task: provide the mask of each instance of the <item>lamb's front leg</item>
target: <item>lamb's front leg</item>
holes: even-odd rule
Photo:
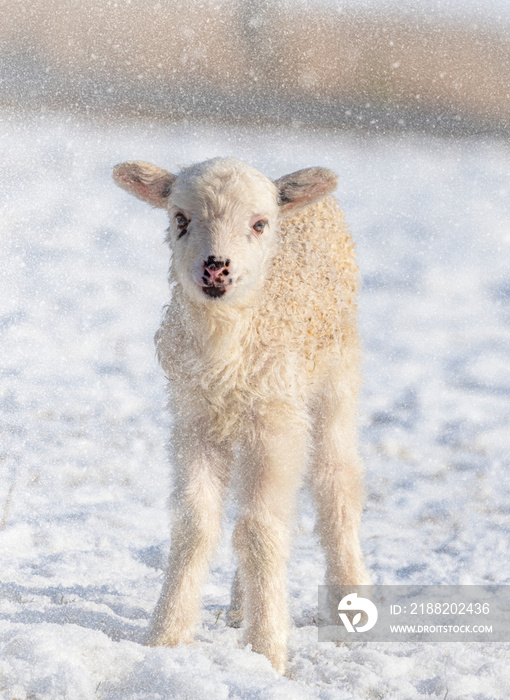
[[[146,644],[172,646],[180,642],[189,643],[192,638],[199,613],[200,593],[210,556],[220,533],[223,495],[230,465],[230,454],[205,437],[203,427],[177,426],[173,446],[176,480],[173,497],[174,509],[169,562],[162,591],[152,618]]]
[[[328,387],[319,403],[320,408],[314,428],[315,447],[310,472],[310,480],[318,511],[317,530],[326,555],[326,585],[369,585],[370,580],[365,567],[359,539],[359,528],[363,505],[363,472],[357,444],[355,391],[349,391],[345,382],[343,391],[340,377],[337,383]]]
[[[288,621],[286,572],[288,559],[291,523],[296,493],[300,483],[307,452],[307,436],[303,423],[294,417],[284,419],[285,412],[276,408],[271,414],[257,420],[256,439],[251,443],[242,468],[241,499],[240,517],[234,535],[234,542],[239,555],[241,576],[245,597],[245,612],[247,625],[245,641],[251,644],[254,651],[264,654],[278,671],[284,672],[287,656]]]

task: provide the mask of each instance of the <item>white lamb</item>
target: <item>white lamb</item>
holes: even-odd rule
[[[240,509],[234,539],[240,566],[234,582],[228,621],[235,627],[246,617],[246,641],[256,651],[266,655],[277,670],[283,673],[287,658],[288,616],[286,594],[286,568],[296,493],[306,473],[318,509],[318,532],[327,557],[326,584],[368,585],[358,536],[362,502],[362,470],[357,448],[356,405],[359,380],[359,347],[356,324],[356,294],[358,275],[353,246],[336,200],[329,195],[336,189],[337,175],[324,168],[306,168],[273,182],[246,164],[230,158],[216,158],[185,169],[177,175],[144,162],[126,162],[113,169],[116,183],[142,200],[168,211],[170,219],[167,239],[173,253],[169,279],[174,292],[156,339],[158,355],[167,376],[175,422],[171,444],[175,474],[174,508],[170,558],[163,589],[152,620],[147,641],[150,645],[171,645],[191,641],[199,613],[201,585],[220,530],[225,489],[233,481]]]

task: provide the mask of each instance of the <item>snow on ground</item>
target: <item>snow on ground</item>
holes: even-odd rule
[[[510,673],[508,644],[319,644],[313,618],[324,565],[313,532],[313,512],[303,495],[289,575],[293,620],[288,675],[280,678],[265,659],[241,645],[240,631],[225,627],[225,612],[234,565],[230,543],[233,509],[229,505],[225,533],[204,592],[203,621],[194,646],[169,649],[143,647],[142,640],[162,582],[162,567],[168,547],[167,497],[171,480],[164,450],[168,424],[163,377],[155,361],[152,340],[166,296],[165,214],[145,207],[112,185],[111,165],[126,159],[145,159],[171,168],[216,155],[237,155],[274,177],[308,165],[327,165],[341,174],[338,194],[355,234],[364,281],[360,307],[365,351],[365,382],[360,413],[362,447],[367,467],[367,501],[362,530],[363,546],[375,583],[509,583],[510,486],[507,473],[510,418],[510,147],[503,142],[445,141],[413,137],[361,139],[350,134],[247,130],[193,125],[94,124],[65,117],[1,113],[1,162],[0,388],[0,698],[7,700],[112,700],[178,698],[322,699],[435,698],[486,700],[509,697]]]

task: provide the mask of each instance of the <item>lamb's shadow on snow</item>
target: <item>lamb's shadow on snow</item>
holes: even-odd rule
[[[208,639],[207,634],[217,629],[226,625],[226,616],[229,605],[213,604],[207,604],[203,606],[204,614],[200,628],[197,632],[197,638]],[[315,608],[306,608],[301,612],[295,611],[291,616],[293,628],[315,627],[318,627],[318,610]],[[245,625],[244,619],[240,626],[243,630]]]
[[[0,619],[19,624],[39,624],[46,623],[63,625],[72,624],[102,632],[115,641],[127,640],[143,644],[149,615],[145,610],[127,605],[121,601],[119,594],[105,586],[71,586],[30,587],[12,583],[0,583],[0,599],[8,600],[21,605],[27,605],[26,609],[11,613],[0,613]],[[38,598],[46,599],[43,610],[28,608]],[[91,604],[101,609],[92,610],[86,607]]]
[[[294,627],[298,628],[311,627],[318,627],[318,610],[311,608],[305,608],[302,612],[293,614],[292,620]]]
[[[169,546],[169,541],[166,540],[157,545],[153,545],[136,550],[132,550],[132,553],[135,558],[149,567],[157,570],[164,571],[167,563]]]

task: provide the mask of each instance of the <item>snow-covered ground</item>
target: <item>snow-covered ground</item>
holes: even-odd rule
[[[141,643],[162,582],[162,568],[168,544],[166,501],[171,482],[164,449],[168,425],[163,376],[155,361],[152,340],[167,293],[163,212],[151,210],[113,186],[110,167],[123,159],[146,159],[171,168],[216,155],[237,155],[274,177],[308,165],[326,165],[340,173],[339,197],[353,229],[365,282],[360,302],[365,354],[365,381],[360,413],[362,447],[367,467],[367,499],[361,539],[375,583],[510,583],[510,483],[508,475],[510,432],[510,149],[504,142],[444,141],[413,137],[362,139],[349,134],[248,130],[192,125],[94,124],[69,118],[2,113],[0,135],[1,190],[0,242],[0,698],[7,700],[245,699],[492,699],[507,698],[510,686],[510,647],[506,644],[319,644],[313,618],[323,569],[309,502],[303,495],[289,575],[293,620],[288,675],[279,678],[265,658],[240,645],[240,631],[225,627],[225,612],[234,564],[230,542],[234,509],[229,505],[225,533],[204,592],[203,622],[193,647],[147,649]]]

